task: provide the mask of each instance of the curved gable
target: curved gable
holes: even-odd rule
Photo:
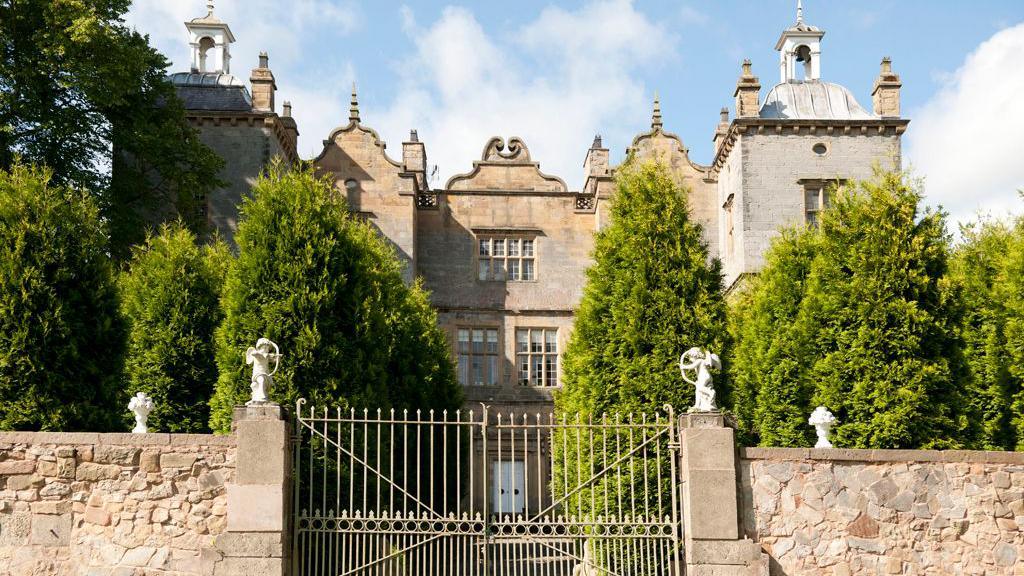
[[[463,191],[484,190],[565,192],[569,189],[562,179],[541,173],[538,162],[532,161],[529,150],[521,139],[517,137],[510,138],[507,145],[502,137],[493,137],[486,143],[480,161],[473,161],[473,168],[470,172],[454,176],[447,181],[446,189]]]

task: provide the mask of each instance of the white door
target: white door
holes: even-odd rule
[[[521,461],[500,461],[492,463],[493,507],[494,512],[498,514],[521,514],[525,508],[525,463]]]

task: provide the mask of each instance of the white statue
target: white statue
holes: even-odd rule
[[[832,413],[823,406],[818,406],[812,413],[807,423],[815,427],[818,440],[814,448],[834,448],[828,437],[832,426],[839,422]]]
[[[572,569],[572,576],[598,576],[598,570],[593,561],[590,546],[585,541],[584,546],[584,555],[581,563],[579,563]]]
[[[278,346],[268,338],[260,338],[257,342],[255,347],[248,348],[245,354],[246,365],[252,365],[251,390],[251,400],[246,404],[256,404],[268,402],[268,395],[273,385],[273,374],[277,371],[281,355]],[[274,362],[274,368],[270,369],[270,362]]]
[[[148,417],[154,406],[152,399],[143,392],[139,392],[132,397],[128,405],[128,409],[134,414],[136,424],[132,432],[135,433],[148,433],[148,428],[147,423]]]
[[[684,380],[696,387],[695,405],[689,411],[694,412],[701,412],[718,411],[715,402],[715,391],[713,387],[713,380],[710,369],[721,369],[721,363],[719,357],[715,354],[697,347],[693,347],[681,355],[679,366]],[[689,372],[693,372],[693,377],[690,376]]]

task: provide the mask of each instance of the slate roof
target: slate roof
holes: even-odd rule
[[[170,80],[175,87],[178,95],[187,110],[232,111],[250,112],[252,108],[252,99],[244,82],[231,74],[209,73],[175,73],[170,76]]]

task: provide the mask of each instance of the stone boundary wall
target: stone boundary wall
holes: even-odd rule
[[[746,536],[757,541],[770,557],[770,574],[806,574],[843,576],[853,574],[947,574],[1024,575],[1024,453],[1017,452],[750,448],[739,448],[740,521]]]
[[[98,576],[168,575],[212,575],[225,556],[217,548],[215,538],[227,529],[227,484],[234,481],[236,448],[234,436],[175,434],[24,433],[0,432],[0,575],[34,575],[68,574]]]

